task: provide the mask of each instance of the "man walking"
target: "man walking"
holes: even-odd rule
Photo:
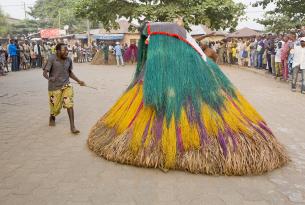
[[[73,134],[77,134],[80,132],[75,128],[74,121],[73,98],[73,90],[72,86],[69,81],[69,78],[71,78],[77,82],[82,86],[86,86],[84,82],[78,79],[72,71],[73,66],[72,65],[72,60],[68,56],[68,50],[66,45],[62,43],[57,44],[55,49],[56,51],[56,55],[51,55],[48,60],[43,70],[43,76],[48,80],[49,100],[50,107],[50,111],[49,126],[55,126],[55,118],[60,112],[62,107],[66,108],[67,110],[70,122],[70,129]]]
[[[122,53],[121,47],[119,42],[116,42],[116,46],[114,47],[115,51],[116,58],[117,64],[117,66],[121,66],[120,65],[124,66],[124,63]]]

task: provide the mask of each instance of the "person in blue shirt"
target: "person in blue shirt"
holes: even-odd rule
[[[18,71],[19,68],[18,67],[17,51],[17,48],[15,44],[14,45],[14,40],[12,39],[11,38],[10,43],[8,46],[8,55],[11,60],[11,69],[14,73],[14,71]]]
[[[124,61],[123,59],[121,47],[119,42],[116,42],[116,46],[114,48],[116,57],[117,65],[117,66],[121,66],[120,65],[124,66]]]

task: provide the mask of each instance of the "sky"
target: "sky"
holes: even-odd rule
[[[25,15],[24,8],[24,3],[27,11],[28,11],[28,7],[33,6],[36,0],[0,0],[0,5],[3,11],[11,16],[11,17],[19,19],[24,19]],[[237,28],[238,29],[245,27],[247,27],[258,30],[262,30],[264,27],[261,25],[256,23],[254,19],[263,17],[264,11],[260,8],[255,8],[250,5],[252,3],[256,1],[257,0],[233,0],[236,2],[241,2],[247,5],[246,14],[247,20],[240,22]],[[272,5],[267,8],[268,9],[272,9]]]

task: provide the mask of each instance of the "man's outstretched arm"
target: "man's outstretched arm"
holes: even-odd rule
[[[71,71],[70,70],[70,74],[69,77],[77,82],[79,85],[84,86],[86,85],[85,82],[82,81],[77,78],[75,74]]]

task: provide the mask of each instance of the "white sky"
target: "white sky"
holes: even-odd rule
[[[25,4],[26,10],[28,10],[28,7],[33,6],[36,0],[0,0],[0,6],[4,12],[8,14],[12,17],[14,18],[23,19],[24,17],[24,2]],[[261,8],[254,8],[249,4],[254,2],[257,0],[233,0],[236,2],[241,2],[247,5],[248,8],[246,10],[246,17],[249,18],[245,21],[240,22],[237,28],[239,29],[240,28],[247,27],[259,30],[263,30],[263,26],[259,24],[255,23],[254,19],[262,17],[264,12]],[[269,10],[270,9],[274,6],[269,6]]]

